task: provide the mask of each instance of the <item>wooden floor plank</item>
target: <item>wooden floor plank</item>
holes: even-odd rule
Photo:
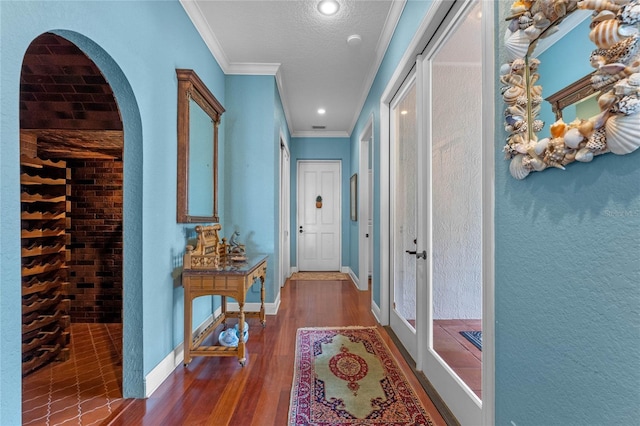
[[[112,416],[107,423],[114,426],[123,425],[162,424],[167,425],[230,425],[283,426],[287,424],[290,394],[294,367],[296,331],[300,327],[372,326],[378,325],[371,311],[371,295],[369,291],[359,291],[351,281],[289,281],[281,290],[281,303],[277,316],[268,316],[266,328],[262,328],[257,319],[250,319],[247,366],[241,367],[235,358],[213,358],[195,357],[188,367],[179,366],[165,382],[148,399],[129,402],[124,409]],[[382,327],[377,327],[435,425],[446,425],[391,339]]]

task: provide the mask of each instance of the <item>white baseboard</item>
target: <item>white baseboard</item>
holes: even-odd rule
[[[371,307],[371,311],[375,317],[378,323],[382,325],[386,325],[388,324],[383,324],[382,319],[382,315],[380,307],[376,304],[374,300],[372,300]]]
[[[150,397],[174,370],[183,363],[184,357],[184,343],[181,343],[173,349],[145,378],[145,398]],[[203,323],[198,326],[194,333],[195,336],[200,333],[210,325],[221,313],[221,308],[217,308],[213,315],[209,316]],[[274,303],[265,303],[265,315],[276,315],[281,302],[279,293]],[[245,303],[245,311],[260,311],[260,303]],[[236,302],[227,304],[228,309],[232,311],[240,309]]]
[[[145,397],[150,397],[153,393],[175,369],[177,366],[181,365],[184,359],[184,343],[181,343],[171,352],[145,377]],[[221,308],[217,308],[215,312],[201,323],[194,332],[194,336],[200,333],[205,329],[206,329],[221,312]]]
[[[175,369],[180,364],[181,364],[184,357],[183,348],[183,343],[181,343],[160,362],[145,378],[144,382],[145,388],[145,398],[150,397],[164,381]]]
[[[265,315],[276,315],[278,311],[281,302],[280,293],[278,293],[277,297],[275,302],[271,303],[265,303]],[[260,302],[252,302],[250,303],[245,303],[244,308],[245,312],[259,312],[260,308]],[[239,311],[239,306],[237,302],[227,302],[227,309],[230,311]]]
[[[350,267],[345,267],[347,268],[343,268],[343,272],[347,274],[348,274],[358,290],[362,290],[360,287],[359,279],[358,278],[354,272]]]

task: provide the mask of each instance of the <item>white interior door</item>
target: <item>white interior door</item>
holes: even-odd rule
[[[416,76],[414,72],[407,80],[391,103],[390,110],[390,128],[391,226],[390,239],[391,245],[390,326],[414,360],[418,360],[417,329],[425,325],[418,323],[417,313],[418,283],[425,283],[425,272],[417,256],[422,250],[417,248],[424,243],[419,241],[418,228],[424,214],[419,207],[419,197],[421,193],[422,184],[416,175],[423,166],[419,158],[417,97]]]
[[[373,173],[371,167],[368,171],[368,181],[369,185],[368,188],[369,193],[368,198],[368,215],[367,232],[368,236],[367,243],[367,250],[368,256],[367,267],[367,276],[372,278],[373,268],[373,258],[374,260],[373,251],[373,206]],[[370,142],[371,142],[374,140],[372,138]],[[372,144],[370,143],[370,148]]]
[[[341,264],[341,161],[298,161],[297,227],[297,249],[298,271],[339,271]]]
[[[371,171],[371,147],[373,127],[373,119],[372,117],[360,137],[359,166],[360,176],[359,176],[358,199],[358,222],[359,244],[359,261],[358,280],[359,290],[368,290],[369,275],[371,275],[372,253],[372,243],[373,237],[372,230]]]
[[[279,206],[280,210],[280,285],[283,286],[290,274],[290,248],[291,244],[290,235],[290,158],[288,150],[284,142],[281,137],[280,191],[280,202]]]

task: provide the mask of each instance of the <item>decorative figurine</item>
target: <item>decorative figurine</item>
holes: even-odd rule
[[[240,235],[238,231],[235,231],[232,235],[229,241],[229,256],[232,261],[244,261],[247,259],[246,254],[245,245],[239,243],[237,239]]]

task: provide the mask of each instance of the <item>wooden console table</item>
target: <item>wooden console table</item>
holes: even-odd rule
[[[265,328],[266,323],[264,306],[265,294],[265,281],[267,265],[267,256],[262,255],[248,256],[247,262],[225,264],[213,269],[184,269],[182,276],[182,283],[184,290],[184,365],[188,366],[193,356],[237,356],[241,366],[246,364],[245,342],[241,336],[237,347],[226,347],[221,345],[205,346],[201,344],[221,323],[226,326],[226,318],[238,318],[239,329],[244,330],[245,317],[258,317]],[[193,337],[192,328],[192,300],[204,295],[222,295],[222,312],[207,328],[197,335]],[[244,312],[245,297],[249,289],[259,279],[261,286],[261,307],[259,312]],[[239,303],[239,311],[227,311],[226,297],[233,297]]]

